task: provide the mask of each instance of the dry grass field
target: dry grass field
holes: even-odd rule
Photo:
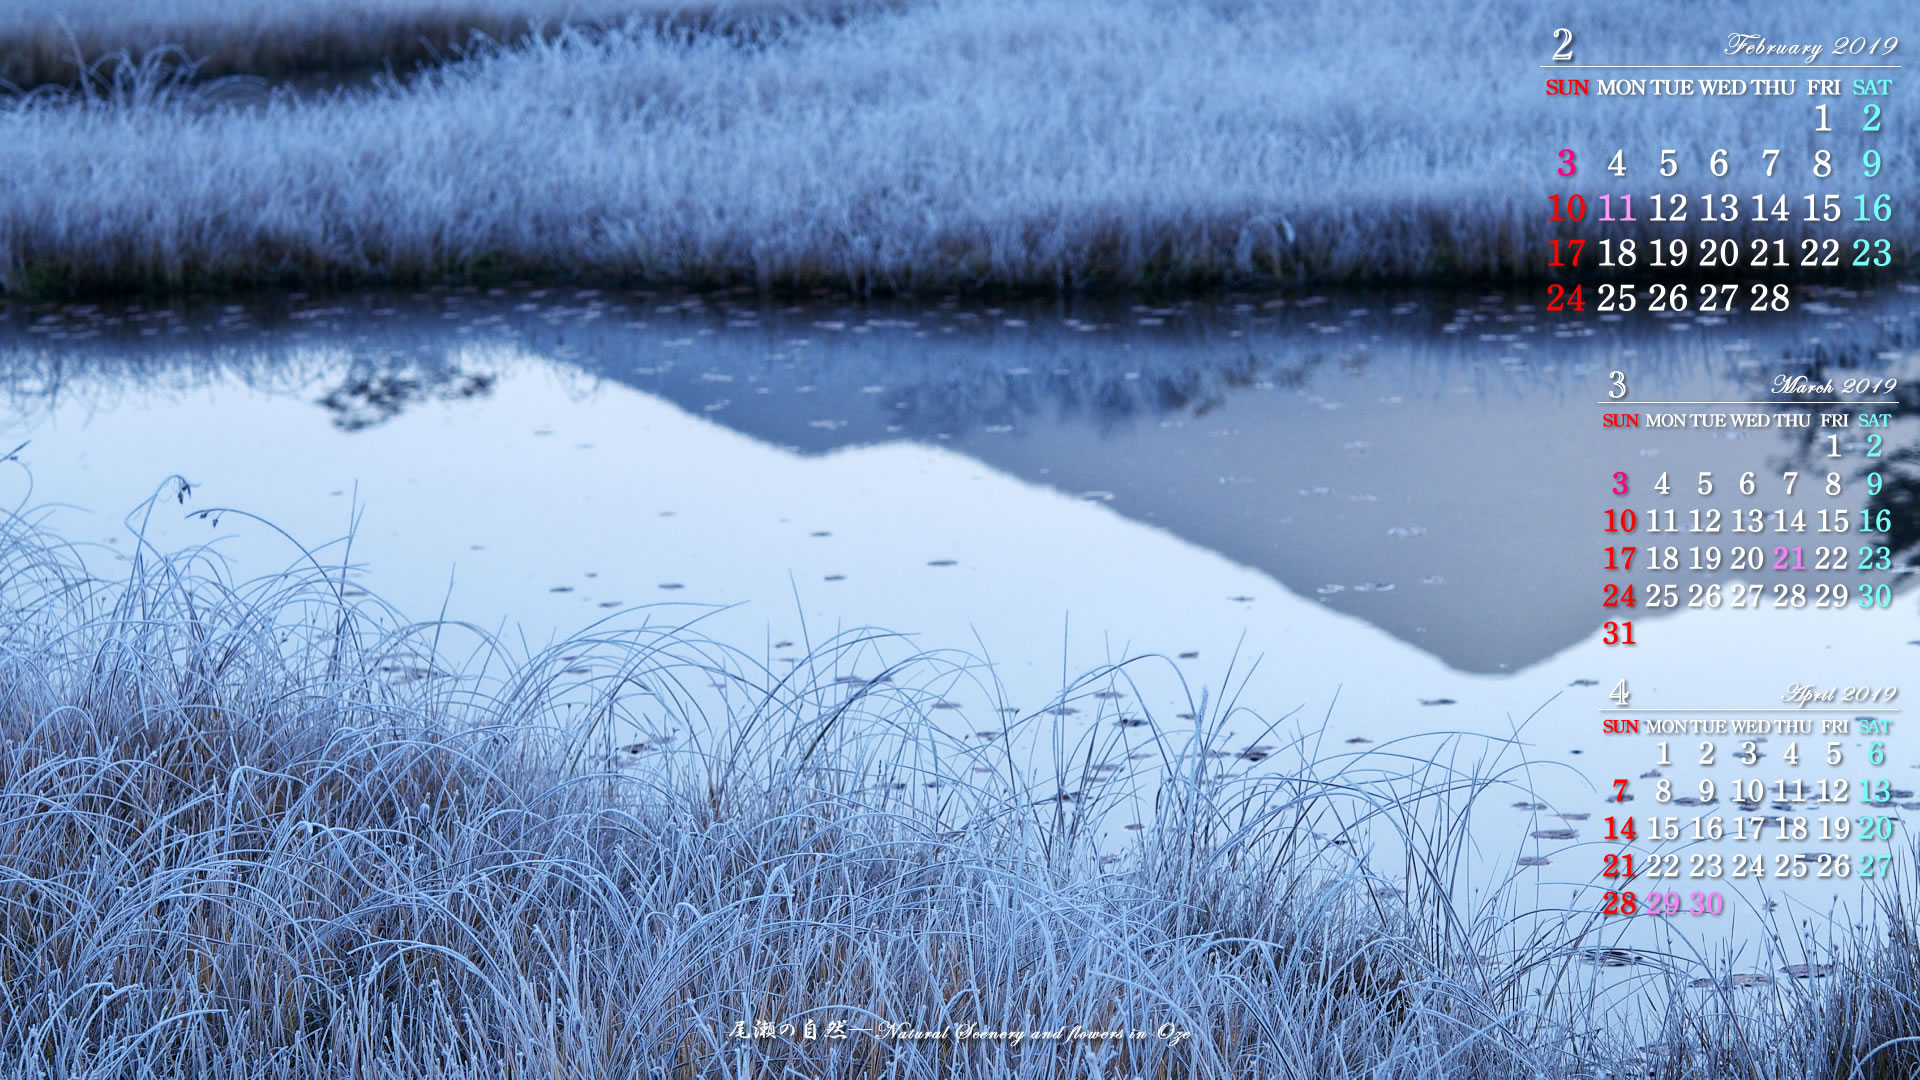
[[[93,576],[38,512],[0,517],[0,1077],[249,1077],[1241,1077],[1500,1080],[1618,1077],[1894,1080],[1920,1066],[1911,860],[1863,924],[1819,929],[1790,926],[1739,959],[1743,980],[1699,979],[1650,959],[1624,995],[1605,991],[1592,914],[1520,913],[1512,896],[1458,900],[1462,807],[1494,784],[1411,759],[1397,778],[1304,759],[1281,750],[1256,773],[1232,777],[1195,746],[1162,746],[1168,772],[1149,823],[1109,857],[1093,835],[1099,782],[1066,797],[1022,780],[997,743],[931,754],[930,689],[960,672],[951,656],[915,655],[859,686],[824,676],[872,635],[825,641],[785,679],[674,622],[599,631],[520,658],[466,627],[416,624],[341,586],[341,570],[315,556],[265,580],[231,581],[209,551],[156,552],[138,538],[148,514],[192,511],[192,494],[173,484],[129,519],[132,556],[113,579]],[[1395,883],[1359,872],[1350,850],[1325,839],[1365,821],[1415,855]],[[681,720],[683,738],[612,747],[614,721]],[[958,1030],[1050,1032],[1076,1024],[1124,1038],[953,1039]],[[694,704],[712,681],[730,684],[731,709],[697,718]],[[1822,975],[1792,975],[1812,955]]]
[[[33,293],[561,278],[882,293],[921,290],[1196,289],[1227,283],[1517,281],[1547,276],[1551,237],[1723,240],[1837,240],[1852,274],[1853,240],[1886,241],[1884,275],[1909,267],[1915,239],[1911,173],[1897,155],[1920,131],[1912,110],[1890,109],[1870,133],[1854,98],[1835,101],[1832,132],[1819,134],[1809,98],[1547,98],[1542,89],[1556,18],[1482,5],[1440,18],[1391,8],[1356,23],[1350,7],[1331,3],[931,0],[836,18],[797,18],[765,38],[689,33],[644,20],[605,29],[562,28],[392,85],[225,105],[207,85],[170,81],[163,58],[0,104],[0,290]],[[1745,7],[1720,0],[1679,10],[1623,4],[1581,15],[1579,57],[1588,63],[1709,61]],[[1769,14],[1777,40],[1822,40],[1834,25],[1893,26],[1900,4],[1866,2]],[[287,48],[325,54],[338,16],[318,6],[307,20],[284,16]],[[1549,195],[1583,193],[1596,204],[1588,224],[1553,223]],[[1598,194],[1636,194],[1636,224],[1599,225]],[[1686,222],[1652,223],[1649,198],[1662,192],[1691,200]],[[1842,220],[1805,222],[1801,200],[1817,192],[1844,205]],[[1737,221],[1700,221],[1700,194],[1736,197]],[[1579,183],[1554,176],[1565,147],[1580,151]],[[1602,166],[1622,149],[1629,175],[1616,179]],[[1864,154],[1884,147],[1884,166],[1868,179]],[[1661,176],[1663,149],[1676,150],[1679,173]],[[218,70],[299,65],[235,60]],[[1756,194],[1769,200],[1766,221],[1747,212]],[[1821,150],[1837,164],[1825,179],[1814,174]],[[1729,151],[1726,177],[1712,175],[1718,149]],[[1735,278],[1782,273],[1743,266]]]

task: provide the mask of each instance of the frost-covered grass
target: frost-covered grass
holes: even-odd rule
[[[1629,1006],[1605,1007],[1575,955],[1592,916],[1515,922],[1497,902],[1474,908],[1452,897],[1465,849],[1462,806],[1489,782],[1413,761],[1397,779],[1303,761],[1237,780],[1199,754],[1169,773],[1149,823],[1106,862],[1093,833],[1102,787],[1023,783],[999,741],[932,754],[931,695],[991,678],[941,655],[912,656],[857,684],[828,678],[842,660],[870,660],[872,634],[826,642],[785,678],[673,619],[593,632],[521,661],[459,625],[413,625],[344,587],[340,568],[307,556],[282,576],[234,583],[205,550],[165,554],[140,545],[116,580],[95,578],[36,514],[0,517],[0,1076],[14,1077],[693,1077],[698,1076],[1495,1078],[1653,1075],[1672,1078],[1912,1076],[1917,1010],[1912,900],[1890,893],[1875,923],[1818,933],[1834,975],[1740,990],[1652,978]],[[989,1030],[1107,1029],[1191,1032],[1184,1040],[885,1040],[852,1029],[894,1023],[929,1032],[971,1022]],[[1358,872],[1348,845],[1362,827],[1407,840],[1416,856],[1393,890]],[[847,1022],[848,1039],[730,1038],[735,1021]],[[1811,945],[1789,928],[1756,959],[1763,968]],[[648,732],[633,750],[610,746],[615,720]],[[182,512],[174,489],[138,514]]]
[[[121,53],[134,63],[160,50],[175,49],[194,59],[200,77],[245,75],[277,80],[324,73],[344,73],[385,66],[401,72],[461,53],[477,36],[501,43],[567,26],[613,26],[631,19],[682,29],[753,32],[793,18],[846,12],[847,5],[804,0],[382,0],[377,4],[290,3],[283,0],[150,0],[132,5],[116,0],[0,1],[0,81],[24,89],[77,82],[83,64],[105,56],[110,66]]]
[[[1486,4],[1455,12],[1253,0],[1161,4],[1142,0],[932,0],[901,11],[803,23],[757,43],[650,30],[573,31],[435,71],[409,85],[327,98],[208,108],[188,91],[17,101],[0,111],[0,288],[34,291],[561,277],[792,288],[1195,288],[1227,281],[1540,279],[1547,271],[1549,237],[1601,234],[1550,221],[1549,193],[1636,192],[1640,223],[1613,236],[1888,238],[1894,268],[1908,266],[1916,237],[1910,175],[1897,156],[1920,132],[1913,110],[1887,109],[1879,135],[1862,134],[1856,101],[1837,98],[1833,134],[1819,135],[1806,98],[1674,98],[1552,99],[1541,88],[1558,14]],[[1583,62],[1716,63],[1728,28],[1748,21],[1745,5],[1717,0],[1683,8],[1621,3],[1581,14],[1577,55]],[[1654,226],[1645,210],[1651,193],[1774,195],[1841,194],[1849,217],[1834,225],[1768,221]],[[1894,26],[1903,4],[1864,1],[1770,12],[1772,39],[1822,41],[1839,25]],[[1852,224],[1853,194],[1891,194],[1889,222]],[[1856,176],[1863,149],[1878,144],[1888,162],[1875,180]],[[1563,146],[1581,152],[1578,183],[1554,176]],[[1681,174],[1667,181],[1656,168],[1662,149],[1677,149]],[[1602,168],[1615,149],[1625,149],[1631,172],[1619,181]],[[1814,178],[1815,150],[1833,151],[1836,174]],[[1712,178],[1709,157],[1725,147],[1730,174]],[[1773,179],[1759,153],[1782,150]]]

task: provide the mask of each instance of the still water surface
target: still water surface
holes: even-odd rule
[[[1163,306],[768,305],[751,296],[543,289],[279,298],[262,304],[88,305],[8,309],[1,344],[6,445],[31,440],[0,496],[71,505],[54,519],[65,536],[125,551],[123,515],[177,473],[194,483],[190,504],[162,503],[148,534],[162,549],[212,541],[242,576],[280,569],[299,555],[279,531],[313,545],[349,531],[360,585],[414,616],[466,619],[536,647],[591,626],[687,621],[776,674],[807,664],[808,646],[864,626],[906,634],[838,653],[818,681],[855,687],[916,650],[961,650],[975,663],[908,681],[954,745],[981,746],[1020,716],[1047,716],[1019,753],[1068,792],[1093,780],[1063,763],[1055,740],[1097,739],[1111,760],[1138,761],[1210,718],[1227,749],[1286,747],[1233,767],[1278,769],[1300,747],[1321,758],[1462,753],[1434,732],[1474,732],[1487,770],[1514,765],[1515,798],[1484,799],[1475,819],[1481,889],[1525,866],[1528,893],[1556,906],[1591,901],[1610,778],[1643,776],[1656,759],[1651,740],[1601,735],[1607,689],[1628,676],[1640,707],[1770,706],[1790,682],[1899,684],[1920,666],[1920,616],[1910,584],[1920,549],[1920,288],[1877,293],[1813,292],[1792,316],[1561,320],[1503,295],[1254,297]],[[1672,505],[1742,507],[1735,477],[1828,472],[1826,432],[1605,430],[1607,373],[1626,372],[1637,400],[1755,401],[1774,374],[1899,377],[1878,506],[1894,512],[1890,610],[1637,611],[1641,644],[1630,656],[1600,643],[1603,525],[1613,474],[1721,477],[1715,497]],[[1101,821],[1115,839],[1152,812],[1152,783],[1111,789]],[[1797,904],[1860,903],[1852,882],[1769,886]],[[685,716],[644,713],[618,738],[663,745]],[[1806,482],[1764,506],[1813,514],[1837,504]],[[1862,431],[1842,434],[1847,484],[1864,474]],[[1679,585],[1780,579],[1725,573],[1669,575]],[[1890,770],[1897,788],[1920,787],[1910,752]],[[1118,677],[1077,683],[1080,673],[1142,656]]]

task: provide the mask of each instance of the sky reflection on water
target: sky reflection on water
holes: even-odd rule
[[[1278,745],[1307,730],[1321,753],[1431,752],[1445,730],[1515,738],[1541,763],[1515,775],[1529,795],[1482,810],[1547,835],[1526,843],[1543,881],[1587,881],[1556,828],[1590,841],[1607,779],[1646,772],[1649,742],[1599,735],[1606,688],[1630,674],[1638,705],[1765,705],[1789,683],[1896,682],[1920,654],[1910,572],[1887,575],[1898,599],[1890,611],[1639,612],[1644,645],[1628,657],[1599,643],[1600,515],[1613,471],[1723,477],[1714,505],[1740,507],[1734,476],[1825,469],[1809,440],[1783,432],[1604,431],[1604,372],[1622,368],[1646,397],[1692,401],[1750,397],[1772,372],[1895,374],[1920,388],[1912,295],[1831,296],[1794,319],[1756,322],[1740,336],[1690,320],[1560,323],[1502,299],[1416,297],[1164,308],[764,309],[744,301],[520,290],[503,295],[286,301],[284,309],[12,310],[7,445],[24,438],[35,498],[76,505],[55,518],[67,536],[125,550],[118,519],[173,472],[194,481],[193,505],[154,517],[160,547],[214,540],[244,574],[277,570],[299,553],[263,520],[308,543],[341,536],[359,513],[352,554],[365,586],[417,618],[442,611],[538,644],[600,620],[688,619],[781,672],[813,642],[852,627],[883,627],[912,637],[873,646],[869,668],[825,675],[868,679],[909,647],[967,650],[993,669],[935,687],[934,719],[962,741],[1053,704],[1062,729],[1107,737],[1122,757],[1180,729],[1202,692],[1250,710],[1226,718],[1234,745]],[[1910,569],[1920,540],[1916,415],[1910,408],[1886,431],[1899,568]],[[1147,654],[1124,685],[1061,689],[1083,670]],[[1807,484],[1764,505],[1815,512],[1833,503]],[[1152,811],[1144,788],[1111,808],[1113,829]],[[1671,575],[1670,581],[1732,584],[1737,574]],[[1493,844],[1487,864],[1512,867],[1514,846]],[[7,474],[0,495],[24,498],[21,475]]]

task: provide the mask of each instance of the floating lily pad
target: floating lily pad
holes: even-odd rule
[[[1644,963],[1646,958],[1633,950],[1607,947],[1591,947],[1580,950],[1581,959],[1605,967],[1621,967]]]
[[[1820,978],[1828,976],[1832,970],[1832,965],[1802,963],[1787,966],[1781,969],[1784,973],[1793,978],[1797,979]]]

